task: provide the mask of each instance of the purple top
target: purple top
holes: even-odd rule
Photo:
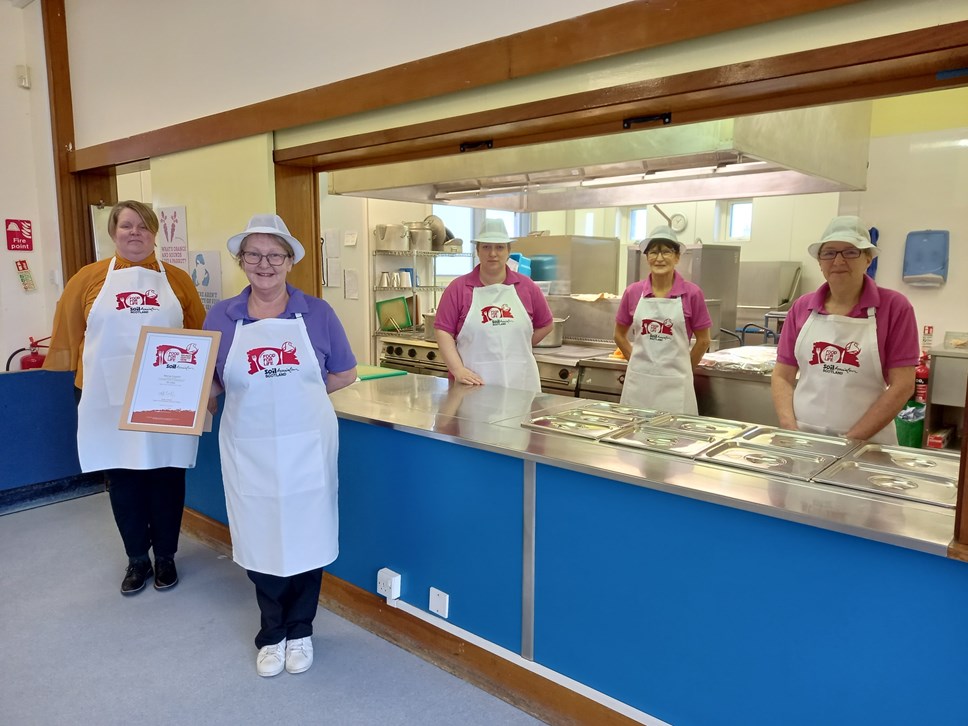
[[[858,304],[850,311],[848,318],[866,318],[869,306],[876,308],[876,321],[877,343],[882,370],[886,381],[888,369],[918,365],[920,355],[917,324],[912,305],[903,294],[886,288],[880,288],[866,275]],[[816,310],[823,315],[828,314],[823,305],[829,292],[829,285],[825,282],[817,291],[803,295],[794,302],[783,324],[777,354],[777,361],[792,366],[798,366],[795,356],[795,343],[811,311]]]
[[[352,369],[357,363],[342,326],[332,307],[321,299],[307,295],[287,283],[289,298],[285,311],[278,317],[282,319],[293,319],[297,313],[301,313],[325,383],[328,372],[338,373]],[[203,328],[207,330],[217,330],[222,333],[216,361],[216,376],[221,384],[226,359],[234,338],[236,322],[241,319],[244,325],[257,321],[248,315],[247,306],[252,287],[246,287],[239,295],[219,302],[212,307],[205,319]]]
[[[711,328],[712,321],[705,303],[704,295],[700,287],[682,277],[680,273],[674,271],[673,283],[668,298],[681,298],[682,302],[687,338],[691,338],[694,330],[705,330]],[[639,301],[643,297],[654,297],[650,275],[630,285],[624,292],[616,314],[616,323],[623,326],[631,326],[634,319],[634,313]]]
[[[456,278],[447,286],[440,299],[433,328],[445,331],[456,338],[470,309],[474,288],[485,287],[480,277],[480,265],[477,265],[471,272]],[[525,308],[535,330],[552,324],[554,318],[544,294],[531,279],[507,268],[505,285],[515,285],[515,291]]]

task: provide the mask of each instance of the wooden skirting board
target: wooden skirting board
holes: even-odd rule
[[[598,726],[631,726],[637,722],[561,685],[517,665],[409,614],[387,605],[383,598],[340,579],[325,573],[319,602],[330,611],[385,639],[549,724],[572,726],[591,724]],[[232,554],[228,526],[186,507],[181,530],[224,554]]]

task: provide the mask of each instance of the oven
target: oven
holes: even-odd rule
[[[536,353],[541,388],[540,392],[573,397],[577,395],[578,369],[577,364],[571,365],[557,361],[544,359],[540,354]]]
[[[626,361],[606,357],[596,358],[586,358],[579,361],[579,378],[577,395],[583,398],[615,402],[620,402],[627,365]]]
[[[379,360],[379,365],[383,367],[413,373],[443,377],[447,377],[447,369],[441,357],[436,343],[418,338],[409,338],[401,336],[382,337],[378,340]]]

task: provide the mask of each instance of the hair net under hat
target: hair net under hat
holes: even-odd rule
[[[819,241],[808,246],[808,252],[813,258],[818,259],[819,251],[824,244],[830,242],[840,242],[847,243],[861,250],[870,249],[873,257],[877,257],[878,248],[872,243],[869,230],[858,216],[836,216],[828,225]]]
[[[644,253],[648,251],[649,247],[654,243],[664,242],[676,248],[681,255],[684,246],[678,240],[676,233],[667,225],[659,225],[653,228],[649,236],[639,242],[640,251]]]
[[[238,255],[243,240],[250,234],[261,233],[279,236],[284,239],[291,245],[294,255],[294,263],[298,263],[305,255],[305,250],[302,244],[290,234],[286,225],[278,215],[272,214],[261,214],[252,216],[245,230],[229,238],[227,245],[228,250],[234,255]]]
[[[511,241],[506,230],[504,222],[499,219],[486,219],[483,224],[478,235],[471,241],[476,243],[509,244]]]

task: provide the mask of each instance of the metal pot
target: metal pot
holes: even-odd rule
[[[553,318],[553,329],[541,341],[537,343],[535,347],[559,347],[562,345],[563,337],[564,323],[570,318]]]
[[[436,341],[436,337],[434,325],[436,314],[434,313],[429,313],[427,314],[423,314],[424,326],[424,339],[430,341]]]
[[[410,249],[420,251],[431,251],[432,247],[433,233],[430,224],[424,221],[417,222],[405,222],[404,224],[409,233],[410,241]]]
[[[409,247],[408,229],[403,224],[379,224],[374,227],[375,249],[380,250],[389,250],[406,251]]]

